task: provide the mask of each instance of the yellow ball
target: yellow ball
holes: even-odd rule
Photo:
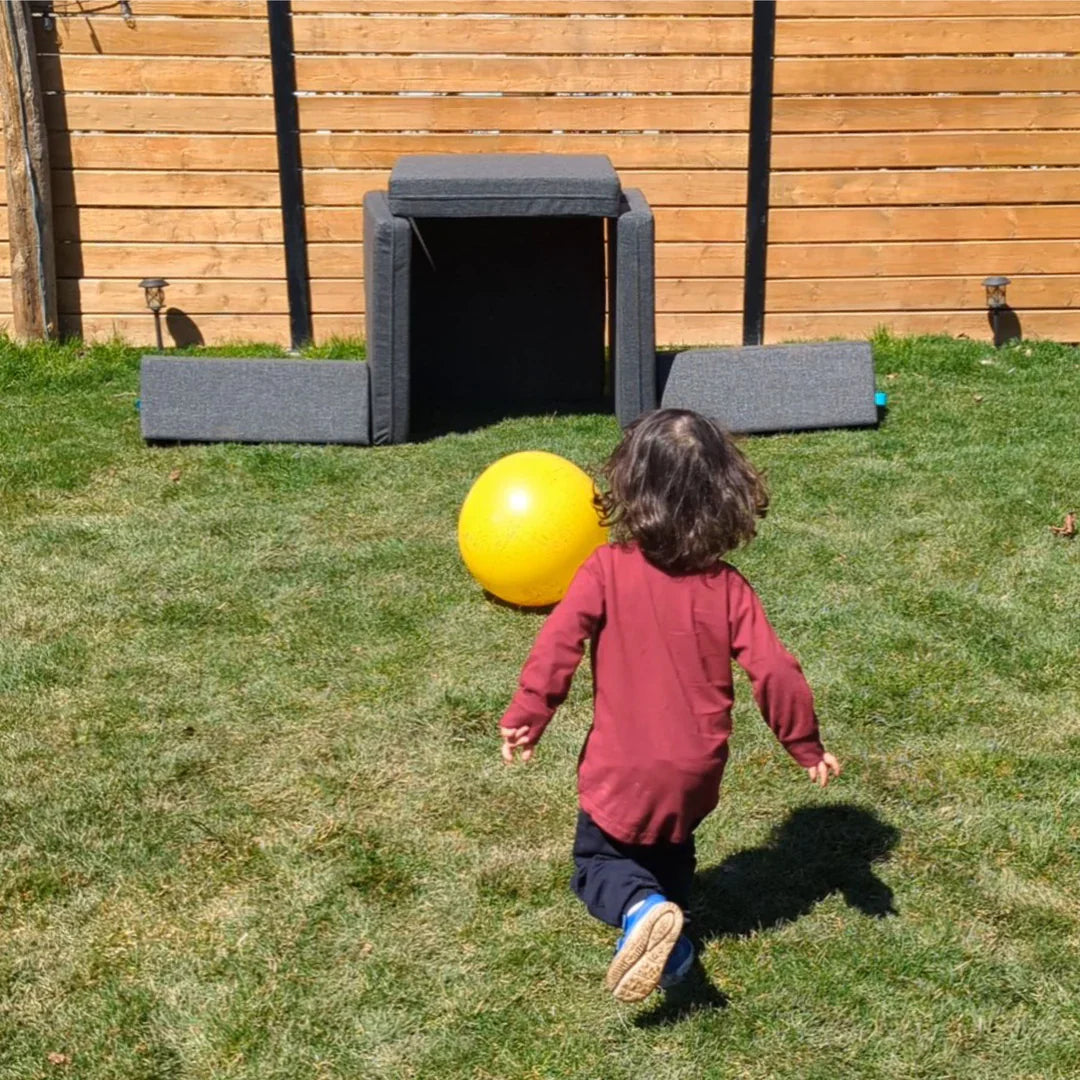
[[[601,525],[592,501],[594,489],[592,479],[572,462],[549,452],[529,451],[510,454],[491,465],[476,480],[463,503],[458,524],[459,548],[467,569],[484,589],[503,600],[519,606],[547,606],[561,599],[578,569],[595,548],[607,542],[607,530]]]

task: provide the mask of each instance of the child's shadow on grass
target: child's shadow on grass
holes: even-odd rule
[[[840,893],[848,905],[877,919],[896,914],[891,888],[873,873],[873,864],[886,860],[900,837],[899,831],[869,810],[848,803],[817,807],[802,807],[791,812],[775,829],[765,845],[735,853],[716,866],[700,871],[695,878],[689,933],[698,949],[716,937],[747,937],[759,931],[775,928],[809,913],[815,905],[834,893]],[[661,1003],[635,1019],[639,1027],[671,1024],[703,1009],[726,1007],[727,997],[710,982],[698,960],[685,982],[666,993]]]

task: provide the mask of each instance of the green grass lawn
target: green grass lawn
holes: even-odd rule
[[[148,449],[137,433],[137,352],[116,347],[0,351],[0,1078],[299,1080],[306,1077],[527,1078],[1072,1078],[1080,1077],[1080,543],[1050,533],[1080,502],[1080,350],[1039,342],[996,351],[974,341],[882,338],[875,343],[878,381],[891,400],[882,428],[749,439],[748,454],[769,473],[774,502],[757,542],[736,557],[815,687],[827,746],[845,762],[843,778],[820,793],[759,722],[744,682],[721,806],[701,829],[697,924],[706,940],[700,973],[679,993],[625,1008],[601,988],[613,934],[590,920],[568,889],[576,756],[590,718],[587,669],[528,769],[501,766],[494,729],[541,617],[488,603],[456,557],[455,514],[473,478],[496,457],[519,448],[549,449],[590,467],[612,448],[618,428],[608,415],[525,419],[417,445],[377,448],[214,445]]]

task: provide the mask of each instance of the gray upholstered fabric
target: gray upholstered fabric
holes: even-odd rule
[[[619,421],[624,427],[643,412],[656,407],[654,221],[649,205],[640,191],[628,188],[624,193],[619,215],[611,232],[611,242],[614,246],[611,281],[613,319],[611,329],[614,375],[615,411]]]
[[[408,217],[616,216],[619,211],[620,183],[608,157],[599,155],[513,154],[481,154],[409,155],[398,158],[389,180],[389,205],[392,213]]]
[[[410,369],[409,318],[410,270],[412,238],[409,220],[391,214],[385,191],[372,191],[364,196],[364,262],[367,354],[371,375],[371,419],[372,441],[377,444],[405,442],[409,435],[409,373]]]
[[[719,419],[730,430],[738,432],[778,431],[843,426],[867,426],[876,424],[875,381],[871,346],[867,343],[818,343],[683,351],[676,356],[662,396],[662,406],[688,408]]]
[[[304,442],[366,444],[370,441],[369,412],[369,372],[367,363],[351,361],[298,361],[271,359],[233,359],[144,356],[141,363],[141,428],[144,439],[171,441]]]

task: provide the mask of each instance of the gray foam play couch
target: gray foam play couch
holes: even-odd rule
[[[367,343],[371,375],[373,443],[401,442],[409,438],[418,402],[436,411],[492,392],[511,409],[520,401],[566,400],[592,404],[603,389],[606,317],[615,412],[624,424],[655,404],[654,229],[652,213],[639,190],[623,190],[608,158],[599,155],[467,154],[405,156],[393,168],[387,191],[368,192],[363,202]]]

